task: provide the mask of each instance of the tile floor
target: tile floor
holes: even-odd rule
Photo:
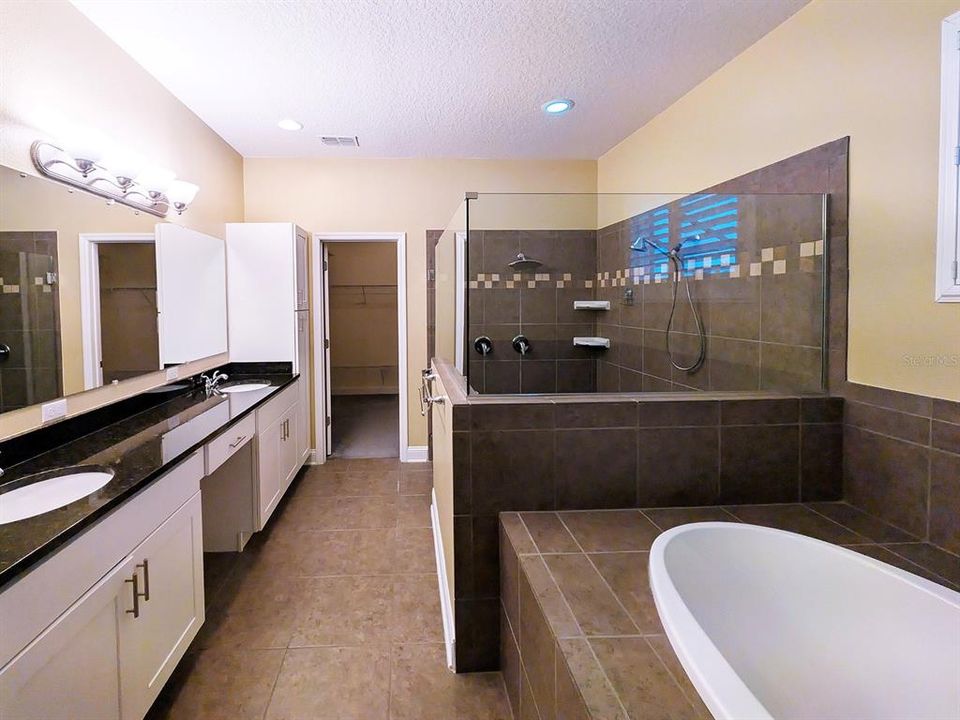
[[[399,458],[399,395],[337,395],[332,397],[332,454],[339,458]]]
[[[304,470],[264,531],[256,535],[242,554],[206,554],[207,618],[203,628],[151,711],[150,720],[324,720],[407,720],[506,720],[511,717],[501,673],[453,675],[446,667],[429,507],[432,475],[427,464],[402,465],[396,460],[337,460]]]

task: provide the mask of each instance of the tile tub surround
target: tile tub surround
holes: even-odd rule
[[[150,720],[226,720],[298,718],[356,718],[366,720],[510,720],[510,711],[500,672],[455,676],[446,667],[429,510],[432,471],[424,463],[402,464],[395,460],[334,460],[302,470],[265,530],[253,537],[244,552],[204,555],[208,607],[206,623],[151,711]]]
[[[660,622],[649,587],[648,564],[650,545],[658,533],[682,523],[706,521],[747,522],[796,532],[851,548],[956,589],[960,578],[959,569],[936,565],[937,551],[927,544],[915,542],[904,533],[844,503],[790,504],[632,510],[504,513],[500,516],[501,590],[500,617],[501,664],[514,717],[553,720],[557,718],[684,718],[709,720],[711,716],[677,660]],[[924,556],[926,568],[912,562]],[[936,572],[951,572],[951,581]]]
[[[852,504],[912,534],[954,554],[960,554],[960,403],[904,393],[847,382],[845,390],[843,438],[844,498]]]

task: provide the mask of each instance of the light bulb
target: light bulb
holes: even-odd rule
[[[199,190],[198,186],[194,184],[180,180],[176,180],[167,187],[166,192],[167,198],[176,206],[187,206],[192,202]]]
[[[175,173],[169,170],[155,167],[147,167],[139,173],[135,179],[136,184],[141,186],[146,190],[152,193],[163,193],[174,181],[176,177]]]

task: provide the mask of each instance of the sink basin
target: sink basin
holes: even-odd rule
[[[114,476],[113,471],[99,466],[79,466],[44,472],[23,479],[19,487],[0,495],[0,525],[39,515],[59,508],[90,495],[106,485]]]
[[[222,386],[218,388],[219,392],[229,394],[259,390],[270,387],[270,384],[266,382],[250,381],[252,382],[238,382],[233,384]]]

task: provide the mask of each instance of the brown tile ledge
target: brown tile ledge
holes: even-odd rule
[[[711,716],[685,674],[661,626],[649,587],[647,565],[650,546],[660,532],[686,522],[713,521],[747,522],[792,531],[845,546],[956,589],[960,589],[960,560],[842,502],[589,511],[500,513],[500,618],[501,665],[515,719],[567,720],[660,718],[709,720]]]

